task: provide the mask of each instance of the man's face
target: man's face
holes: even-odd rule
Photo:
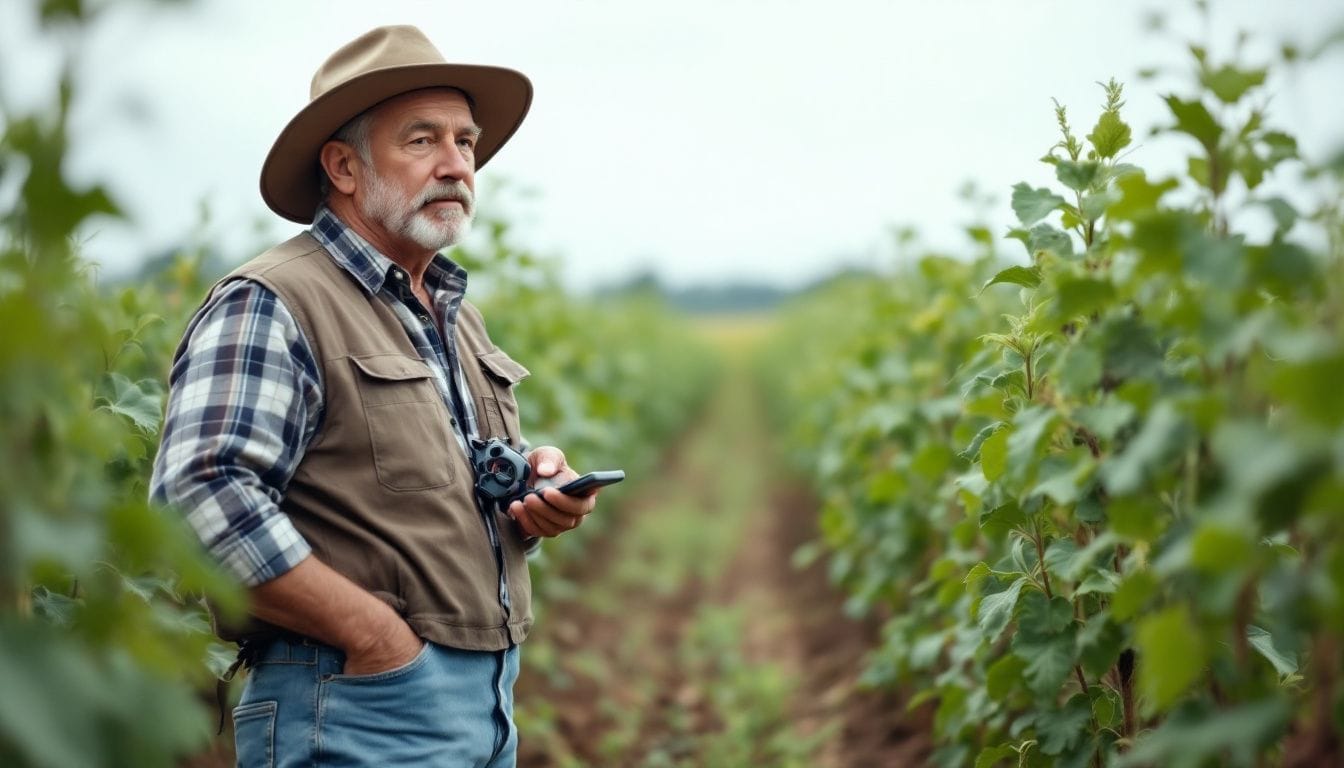
[[[467,101],[461,93],[448,89],[429,89],[401,95],[376,107],[369,135],[372,168],[366,168],[355,194],[362,213],[370,223],[382,227],[392,237],[409,241],[434,252],[460,241],[469,230],[474,213],[474,150],[480,131],[475,124]]]

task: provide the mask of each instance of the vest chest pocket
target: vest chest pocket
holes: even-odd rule
[[[395,354],[350,357],[369,432],[373,463],[380,483],[388,489],[396,491],[419,491],[450,485],[453,479],[449,426],[446,409],[435,386],[429,366],[417,359]]]
[[[509,357],[505,352],[497,348],[491,351],[477,354],[477,358],[488,384],[488,390],[479,394],[490,437],[506,438],[516,448],[522,444],[518,408],[512,387],[530,374],[527,369]]]

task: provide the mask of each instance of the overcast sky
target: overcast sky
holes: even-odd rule
[[[752,278],[790,286],[845,264],[875,264],[891,258],[891,227],[912,224],[936,248],[962,249],[959,229],[972,215],[956,193],[968,178],[999,199],[989,218],[998,233],[1008,228],[1008,192],[1014,182],[1051,183],[1051,170],[1036,161],[1057,139],[1051,97],[1067,105],[1080,137],[1090,130],[1103,96],[1096,82],[1114,76],[1128,83],[1126,115],[1140,140],[1131,162],[1175,172],[1188,148],[1179,137],[1146,135],[1165,116],[1160,97],[1179,80],[1139,81],[1137,71],[1155,65],[1188,68],[1181,40],[1207,39],[1216,57],[1229,55],[1236,29],[1250,29],[1265,46],[1250,49],[1256,61],[1283,38],[1311,43],[1344,23],[1341,0],[1213,0],[1213,24],[1204,29],[1186,3],[1070,0],[1000,0],[775,2],[734,0],[531,2],[273,2],[269,0],[208,0],[183,8],[151,8],[132,2],[111,10],[82,49],[72,175],[109,184],[130,212],[132,225],[99,222],[85,250],[114,274],[133,268],[144,256],[185,240],[196,228],[202,200],[211,208],[208,236],[237,259],[298,229],[266,210],[256,189],[260,166],[278,130],[307,102],[310,76],[332,50],[379,23],[414,23],[422,28],[450,61],[506,65],[527,73],[537,90],[532,111],[515,137],[477,179],[485,194],[502,179],[537,194],[505,197],[525,244],[562,259],[566,281],[574,287],[611,282],[651,269],[673,284]],[[1318,158],[1344,147],[1344,49],[1273,84],[1272,121],[1300,137],[1304,152]],[[37,34],[28,1],[0,0],[0,103],[21,109],[48,92],[58,59],[56,42]],[[1153,33],[1144,21],[1158,5],[1171,5],[1170,33]]]

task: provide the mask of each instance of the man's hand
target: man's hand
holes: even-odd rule
[[[345,675],[367,675],[395,669],[412,661],[423,650],[424,642],[399,616],[389,611],[391,618],[382,626],[371,632],[362,644],[357,643],[345,649],[346,655],[343,671]]]
[[[263,620],[343,650],[346,656],[343,673],[353,675],[373,674],[393,669],[412,661],[423,647],[423,642],[395,610],[313,556],[309,556],[285,574],[251,589],[252,613]]]
[[[584,497],[571,497],[553,488],[545,488],[538,494],[530,494],[522,501],[514,501],[509,508],[509,514],[519,525],[525,535],[529,537],[553,537],[578,527],[595,506],[596,490]],[[575,478],[579,475],[566,464],[563,452],[553,446],[542,446],[531,451],[527,457],[535,478],[554,480],[558,486]]]

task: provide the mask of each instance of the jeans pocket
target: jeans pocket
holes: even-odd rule
[[[261,701],[238,706],[233,711],[237,764],[238,768],[271,768],[274,763],[274,742],[277,705],[276,701]]]
[[[431,644],[425,641],[419,653],[405,664],[381,672],[359,675],[335,674],[326,676],[323,682],[351,685],[366,685],[392,681],[411,674],[424,665],[428,661]]]

